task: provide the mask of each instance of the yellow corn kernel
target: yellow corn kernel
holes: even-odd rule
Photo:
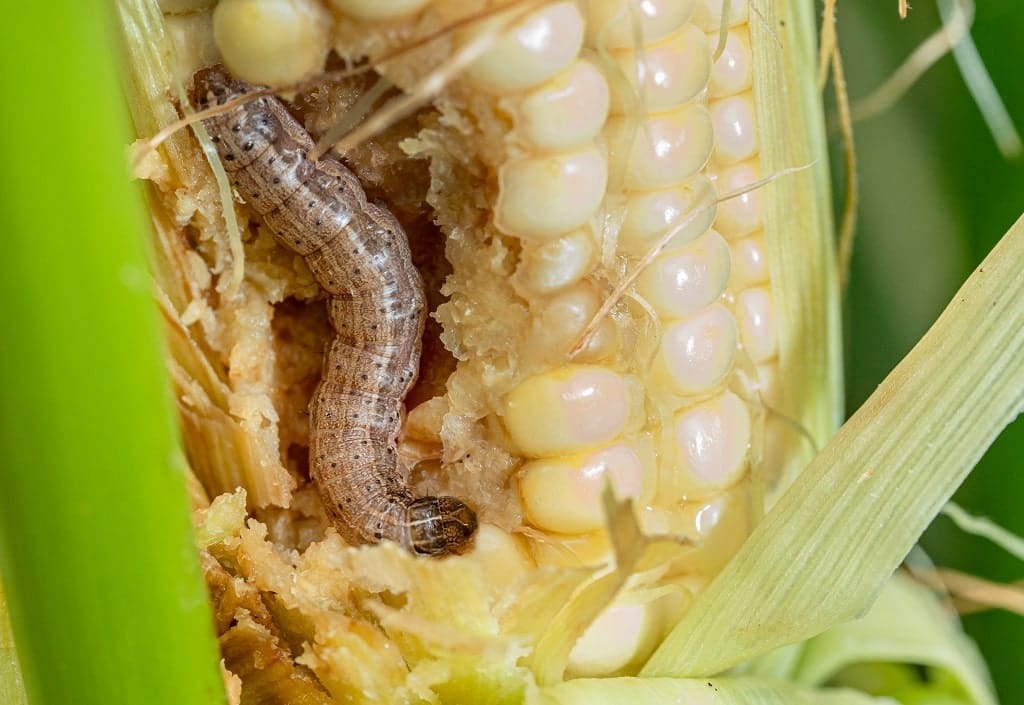
[[[309,77],[322,68],[329,48],[330,19],[324,9],[313,0],[221,0],[214,10],[213,19],[214,40],[228,68],[240,78],[254,83],[281,86],[293,84]]]
[[[499,173],[499,196],[495,208],[495,222],[500,231],[527,239],[547,239],[565,234],[586,224],[601,203],[607,183],[607,164],[604,155],[594,147],[577,151],[516,159],[503,165]]]
[[[597,531],[606,524],[602,502],[602,493],[608,483],[618,498],[630,498],[642,505],[652,500],[654,489],[654,453],[651,439],[642,437],[628,442],[619,441],[594,451],[529,462],[520,470],[519,489],[526,519],[535,527],[556,533],[575,534]]]
[[[417,13],[429,4],[430,0],[329,0],[330,5],[342,13],[350,17],[362,20],[393,20]]]
[[[469,68],[468,76],[478,88],[489,92],[502,93],[520,90],[538,85],[562,71],[577,57],[582,41],[584,29],[584,20],[574,2],[559,2],[551,5],[531,15],[517,27],[507,33]]]
[[[593,677],[634,670],[640,666],[653,650],[661,636],[662,609],[658,600],[639,604],[616,604],[610,607],[593,622],[578,640],[570,655],[568,667],[569,674],[574,677]]]
[[[505,403],[503,420],[513,442],[523,454],[533,457],[545,457],[570,453],[611,441],[629,428],[631,417],[635,418],[639,390],[637,381],[605,367],[582,365],[567,365],[526,380],[510,393]]]

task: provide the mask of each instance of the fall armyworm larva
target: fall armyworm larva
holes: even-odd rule
[[[407,237],[392,213],[368,202],[356,176],[330,154],[314,162],[306,158],[314,143],[279,100],[264,96],[204,121],[234,188],[275,234],[277,241],[303,257],[328,297],[328,312],[334,335],[325,354],[322,378],[310,405],[310,470],[334,527],[352,545],[391,540],[418,554],[439,556],[464,552],[471,546],[477,523],[474,512],[456,497],[414,497],[395,449],[402,416],[402,403],[417,374],[426,308],[422,279],[412,263]],[[256,88],[230,76],[222,66],[200,69],[194,76],[193,101],[201,111],[213,101],[221,105]]]

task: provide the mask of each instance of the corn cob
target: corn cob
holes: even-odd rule
[[[782,398],[779,341],[787,336],[774,312],[772,247],[760,190],[716,204],[716,197],[749,185],[785,164],[763,165],[755,90],[756,36],[745,2],[735,2],[724,24],[715,1],[635,2],[622,0],[512,4],[513,21],[482,2],[221,0],[214,11],[173,18],[200,48],[179,40],[192,57],[183,74],[219,53],[234,73],[250,81],[284,86],[322,71],[329,47],[348,59],[381,56],[454,25],[459,30],[379,69],[394,84],[410,90],[448,55],[490,31],[496,44],[449,83],[401,144],[406,152],[429,159],[431,182],[426,198],[445,236],[452,270],[442,290],[448,299],[436,309],[445,345],[458,362],[445,387],[410,409],[400,453],[420,463],[412,482],[422,494],[449,493],[468,498],[483,520],[472,559],[493,586],[510,586],[532,573],[607,564],[613,557],[601,495],[608,481],[619,496],[634,499],[635,517],[646,534],[681,538],[690,545],[644,598],[623,592],[583,634],[567,661],[570,675],[602,675],[635,670],[685,606],[721,568],[744,539],[760,511],[765,481],[785,475],[795,434],[765,440],[761,425],[776,412],[804,422],[800,406]],[[247,272],[240,299],[225,308],[258,307],[267,322],[267,282],[273,300],[316,297],[308,270],[270,247],[263,233],[246,244]],[[298,466],[282,459],[298,492],[250,497],[276,543],[301,549],[320,537],[316,525],[323,515]],[[327,334],[323,320],[311,320],[312,332],[297,332],[305,314],[274,327],[306,342],[283,352],[294,369],[316,366],[308,352]],[[322,649],[306,660],[333,693],[354,683]],[[597,317],[602,305],[637,270],[640,275],[609,315]],[[306,435],[294,417],[281,427],[288,445],[301,445]],[[243,549],[255,555],[268,532],[243,535]],[[215,493],[231,485],[198,467],[203,483]],[[275,405],[288,407],[300,393],[275,391]],[[302,378],[277,366],[269,384]],[[265,592],[279,588],[251,571],[249,576]],[[728,28],[721,57],[713,58],[721,27]],[[393,663],[385,669],[396,679],[402,670]],[[478,11],[484,21],[460,22]],[[314,609],[300,600],[288,609]],[[192,462],[215,469],[220,462]]]

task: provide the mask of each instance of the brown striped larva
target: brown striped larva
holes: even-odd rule
[[[264,96],[203,120],[235,189],[273,232],[280,243],[303,257],[328,296],[328,314],[335,334],[324,357],[323,376],[311,403],[310,470],[334,526],[350,545],[392,540],[414,553],[437,556],[465,552],[471,545],[477,525],[475,513],[456,497],[414,497],[395,451],[403,400],[417,376],[426,307],[422,281],[411,260],[407,237],[391,213],[367,201],[359,181],[340,161],[328,154],[314,163],[305,156],[314,146],[309,136],[276,98]],[[218,106],[256,89],[218,66],[200,70],[194,76],[193,102],[202,110],[213,100]]]

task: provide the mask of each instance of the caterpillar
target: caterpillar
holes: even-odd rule
[[[415,497],[397,455],[397,438],[401,425],[403,400],[417,377],[426,302],[422,279],[412,263],[408,240],[400,224],[388,210],[368,202],[358,178],[330,153],[313,162],[307,156],[314,146],[311,138],[277,98],[264,96],[203,120],[235,191],[262,219],[281,244],[302,257],[327,296],[328,315],[334,333],[325,353],[321,379],[310,404],[310,472],[334,527],[351,546],[393,540],[414,554],[437,556],[462,553],[471,547],[477,526],[476,514],[462,500],[447,496]],[[200,69],[193,77],[192,103],[200,110],[226,103],[258,89],[231,76],[222,65]]]

